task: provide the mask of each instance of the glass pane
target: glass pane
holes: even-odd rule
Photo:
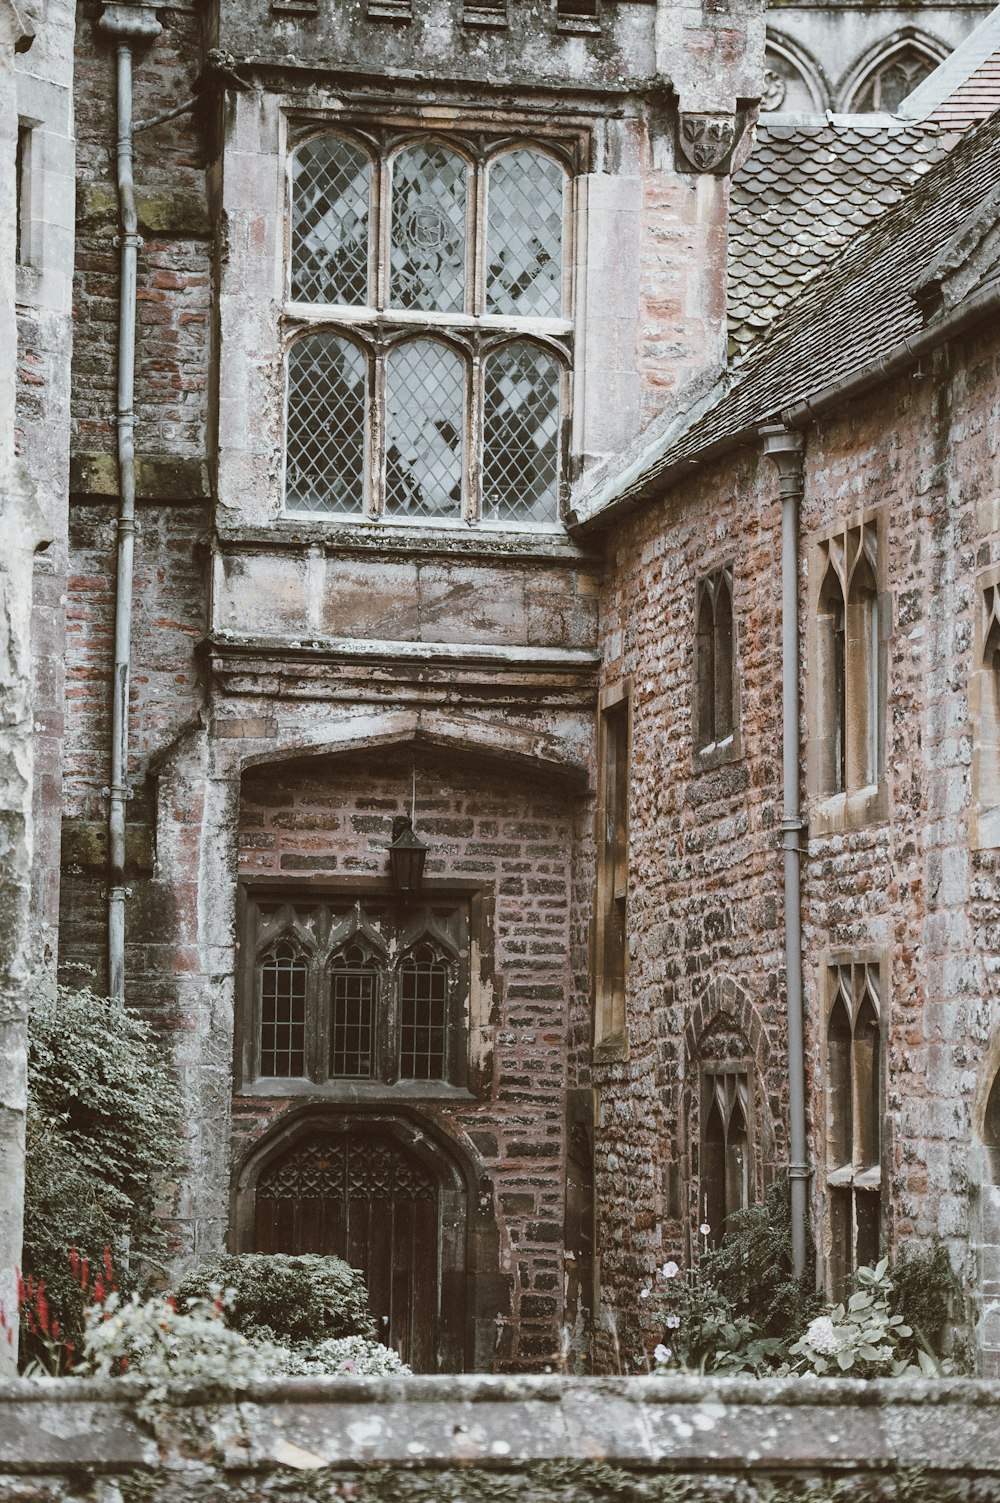
[[[826,1130],[827,1164],[831,1171],[851,1164],[853,1159],[853,1133],[851,1059],[851,1026],[844,1000],[838,996],[831,1011],[828,1027]]]
[[[555,361],[537,347],[522,342],[505,347],[489,358],[485,374],[483,448],[483,516],[490,519],[547,522],[558,520],[559,369]]]
[[[371,1078],[373,1073],[375,1022],[376,976],[373,971],[360,969],[335,970],[331,978],[331,1007],[330,1074],[334,1077]]]
[[[487,238],[487,311],[503,314],[548,317],[560,316],[562,306],[561,277],[565,172],[554,160],[532,151],[514,151],[503,155],[490,167]]]
[[[290,945],[280,945],[261,962],[259,970],[260,1008],[259,1074],[268,1077],[301,1077],[305,1075],[305,1042],[307,966],[296,954]]]
[[[367,363],[359,348],[331,334],[320,333],[297,340],[289,350],[285,505],[314,512],[355,513],[363,510]]]
[[[465,306],[465,282],[468,166],[458,154],[434,143],[403,149],[392,160],[391,277],[390,302],[396,308],[461,312]]]
[[[305,144],[293,157],[292,171],[291,297],[296,301],[365,305],[368,300],[369,211],[371,168],[367,155],[359,148],[335,137],[325,137]]]
[[[386,514],[414,517],[461,515],[463,458],[464,394],[464,366],[460,357],[441,343],[419,339],[405,344],[390,352],[387,368],[386,407]]]
[[[422,946],[400,967],[400,1079],[443,1079],[445,1070],[448,979],[446,967],[435,959],[429,946]]]

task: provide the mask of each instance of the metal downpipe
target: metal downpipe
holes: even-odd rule
[[[102,14],[97,27],[116,44],[116,153],[120,227],[120,247],[116,422],[119,480],[114,661],[108,828],[108,960],[109,994],[116,1006],[125,1006],[125,831],[128,794],[129,698],[135,523],[134,387],[136,330],[138,232],[133,170],[133,131],[132,98],[133,47],[152,41],[161,29],[151,11],[113,4]]]
[[[793,1275],[798,1278],[804,1275],[807,1243],[809,1167],[807,1161],[802,965],[800,846],[802,820],[799,802],[800,765],[799,736],[798,547],[799,511],[803,494],[803,435],[779,426],[760,429],[765,441],[765,452],[778,469],[782,512],[781,574],[782,578],[782,739],[784,908],[789,1104],[789,1168]]]

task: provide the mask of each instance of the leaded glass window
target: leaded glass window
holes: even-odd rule
[[[422,944],[399,967],[400,1017],[400,1051],[399,1074],[402,1079],[432,1080],[445,1077],[448,993],[448,968],[430,944]]]
[[[285,505],[289,511],[407,522],[488,523],[502,528],[557,524],[573,332],[566,299],[566,235],[571,149],[555,144],[544,150],[455,133],[454,144],[441,139],[366,135],[359,129],[313,135],[293,152],[290,167],[290,245],[285,322],[288,329]]]
[[[375,1072],[376,1015],[378,1000],[378,972],[366,950],[360,945],[354,944],[334,957],[331,964],[330,987],[331,1014],[330,1027],[330,1077],[357,1078],[371,1078]]]
[[[260,1037],[259,1058],[259,1074],[269,1077],[303,1077],[305,1072],[307,964],[290,942],[278,943],[260,963],[259,974]]]

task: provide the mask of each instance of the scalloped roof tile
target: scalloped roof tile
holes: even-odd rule
[[[756,147],[732,183],[728,309],[731,359],[739,360],[760,332],[797,293],[817,266],[833,258],[851,236],[899,200],[923,173],[945,154],[954,136],[945,137],[936,126],[920,124],[880,124],[770,125],[765,122],[758,129]],[[749,275],[749,267],[764,265],[769,273],[762,281]]]

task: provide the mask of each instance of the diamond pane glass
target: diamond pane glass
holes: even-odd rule
[[[286,507],[325,513],[357,513],[363,510],[367,363],[361,351],[348,341],[328,333],[318,333],[297,340],[289,351],[286,458]]]
[[[555,522],[558,514],[559,368],[557,362],[531,343],[509,344],[490,357],[485,369],[482,477],[483,475],[483,517],[498,521]]]
[[[391,275],[390,302],[396,308],[451,312],[465,309],[465,283],[468,167],[462,157],[437,143],[401,149],[392,162]]]
[[[386,514],[414,517],[461,515],[463,466],[464,366],[460,357],[441,343],[429,340],[410,341],[390,353],[387,365],[385,503]]]
[[[299,149],[292,162],[291,294],[293,301],[361,305],[368,302],[369,218],[371,167],[367,155],[358,147],[330,135],[308,143]]]
[[[504,154],[492,164],[489,175],[487,239],[487,310],[504,315],[559,316],[562,308],[561,279],[565,173],[554,160],[533,151],[521,150]]]

